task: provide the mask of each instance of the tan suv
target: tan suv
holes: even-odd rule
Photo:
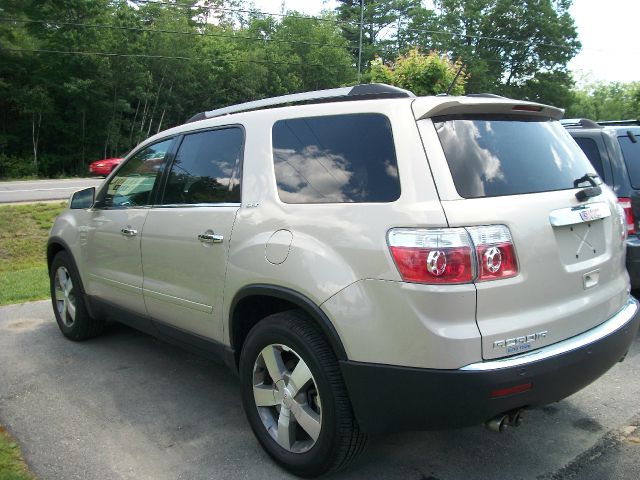
[[[314,476],[342,468],[362,451],[369,433],[458,427],[484,423],[496,430],[520,423],[520,410],[560,400],[587,385],[624,357],[638,330],[637,302],[630,296],[625,263],[625,226],[617,200],[558,121],[563,112],[553,107],[491,96],[422,97],[385,85],[363,85],[252,102],[197,115],[190,122],[151,137],[136,148],[99,188],[77,192],[54,224],[47,247],[53,307],[61,331],[70,339],[81,340],[101,333],[108,318],[206,354],[220,355],[239,374],[245,412],[258,441],[279,464],[297,475]]]

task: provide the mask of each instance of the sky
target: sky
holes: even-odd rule
[[[579,39],[583,46],[581,51],[568,65],[579,85],[596,81],[614,81],[625,82],[640,81],[640,45],[637,28],[640,20],[640,0],[575,0],[570,10],[577,27]],[[329,0],[253,0],[259,10],[267,12],[281,12],[283,2],[287,10],[294,10],[311,15],[317,15],[323,9],[335,7],[337,2]]]

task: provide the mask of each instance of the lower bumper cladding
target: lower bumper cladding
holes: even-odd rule
[[[401,431],[455,428],[477,425],[501,413],[527,407],[539,406],[558,401],[578,391],[598,378],[624,357],[636,335],[640,324],[637,301],[630,297],[626,305],[615,315],[600,325],[580,335],[528,353],[507,358],[475,363],[456,370],[437,370],[343,361],[341,367],[357,419],[364,431],[372,434]]]

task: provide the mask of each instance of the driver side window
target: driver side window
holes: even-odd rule
[[[165,157],[174,139],[170,139],[150,146],[138,152],[123,165],[109,182],[104,200],[104,208],[121,208],[143,206],[150,204],[152,190],[161,173]]]

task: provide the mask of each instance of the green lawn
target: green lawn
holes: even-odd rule
[[[22,457],[20,449],[18,445],[15,441],[6,431],[3,427],[0,427],[0,480],[35,480],[35,476],[29,471]]]
[[[50,227],[58,213],[65,207],[65,203],[39,203],[33,204],[0,206],[0,305],[43,299],[49,297],[49,284],[46,266],[46,243]]]

